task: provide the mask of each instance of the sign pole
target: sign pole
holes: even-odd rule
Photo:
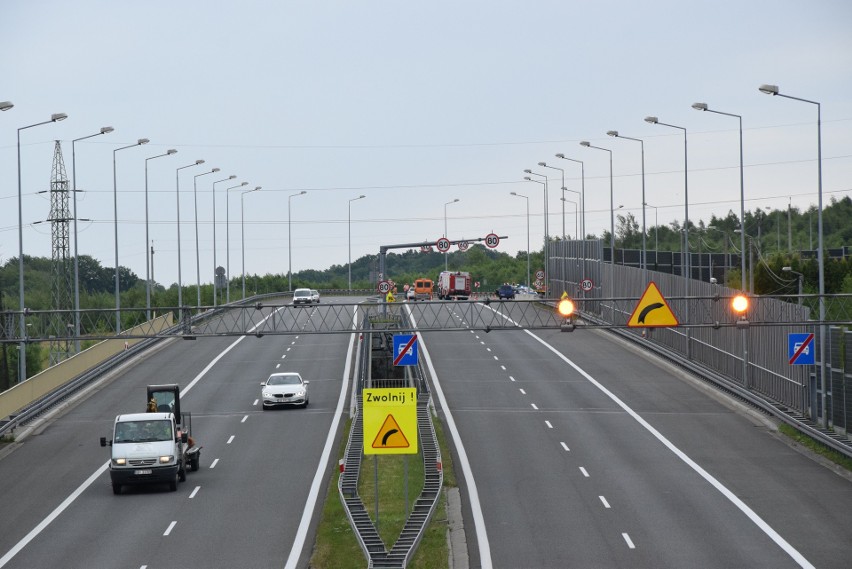
[[[378,455],[374,455],[374,471],[375,489],[376,511],[376,524],[375,522],[377,533],[379,529],[379,491],[378,468]]]

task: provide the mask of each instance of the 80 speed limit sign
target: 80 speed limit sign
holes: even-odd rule
[[[442,237],[436,243],[436,247],[439,252],[445,252],[449,251],[451,244],[448,238]]]
[[[499,244],[500,241],[499,236],[494,233],[491,233],[486,236],[484,241],[487,247],[492,248],[496,248]]]
[[[386,281],[381,281],[378,285],[378,291],[383,294],[384,294],[390,291],[391,287],[391,286],[390,282]]]

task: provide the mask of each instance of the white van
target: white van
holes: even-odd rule
[[[185,451],[188,435],[177,430],[174,414],[159,412],[140,413],[120,415],[115,418],[112,441],[104,437],[100,439],[101,446],[111,446],[111,457],[109,469],[114,494],[120,494],[124,485],[163,483],[168,484],[170,491],[176,491],[178,482],[186,479],[186,462]]]

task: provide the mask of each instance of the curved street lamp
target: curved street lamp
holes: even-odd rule
[[[200,260],[199,245],[198,222],[197,193],[197,178],[203,176],[219,172],[221,170],[217,167],[214,167],[211,171],[200,174],[194,176],[193,184],[194,198],[194,216],[195,234],[196,256],[197,289],[197,306],[201,307],[200,280]]]
[[[292,257],[291,250],[292,252],[291,241],[291,223],[290,202],[292,197],[307,194],[305,190],[301,191],[288,196],[288,290],[292,292]]]
[[[639,142],[641,147],[641,176],[642,198],[642,250],[641,265],[643,273],[643,282],[647,282],[647,256],[646,235],[647,231],[646,224],[645,193],[645,170],[644,147],[644,141],[640,139],[621,135],[615,130],[607,131],[607,135],[618,138]]]
[[[170,149],[165,153],[161,154],[145,159],[145,246],[146,268],[146,320],[150,321],[151,317],[150,306],[151,308],[151,257],[149,249],[149,213],[148,190],[148,161],[158,158],[169,156],[177,153],[177,149]]]
[[[66,113],[56,113],[51,115],[50,120],[28,125],[17,129],[17,155],[18,213],[19,253],[18,257],[19,273],[19,331],[21,340],[19,344],[19,369],[18,382],[26,380],[26,325],[24,312],[25,308],[24,270],[23,243],[22,194],[21,171],[21,154],[20,141],[21,131],[35,127],[67,119]],[[8,110],[13,106],[9,101],[2,104],[7,106],[2,110]]]
[[[245,265],[244,227],[244,201],[243,199],[246,194],[261,190],[261,186],[257,186],[254,189],[241,192],[240,198],[241,206],[241,245],[242,271],[241,269],[242,277],[242,298],[245,299],[246,295]]]
[[[526,200],[526,210],[527,232],[527,278],[526,285],[529,290],[531,283],[530,278],[531,274],[530,269],[530,228],[529,205],[529,200],[528,196],[514,192],[510,192],[510,196],[511,195],[522,198]]]
[[[229,236],[229,228],[230,224],[229,219],[229,191],[238,188],[248,185],[245,181],[240,184],[230,187],[226,189],[226,277],[227,281],[226,290],[226,303],[230,303],[230,268],[229,259],[230,255]]]
[[[229,177],[213,182],[212,186],[213,202],[213,280],[213,306],[216,307],[218,299],[217,300],[218,293],[217,276],[216,272],[217,268],[217,256],[216,224],[216,211],[215,188],[216,184],[222,182],[234,179],[238,176],[235,175],[230,175]]]
[[[75,352],[80,353],[80,332],[79,277],[78,248],[77,203],[76,196],[77,192],[76,179],[76,159],[75,146],[76,142],[97,136],[110,133],[114,131],[114,127],[109,126],[100,128],[99,132],[72,140],[72,177],[73,213],[74,251],[74,309],[75,321],[74,325],[75,337]],[[0,103],[0,110],[8,110],[1,107],[5,103]]]
[[[183,307],[182,298],[182,277],[181,248],[180,223],[180,208],[179,175],[180,170],[200,165],[206,162],[202,158],[193,163],[176,169],[176,192],[177,232],[178,271],[178,306],[179,310]],[[179,311],[180,316],[178,317],[182,319],[182,315]]]
[[[444,204],[444,237],[447,238],[447,206],[451,204],[459,202],[459,198],[456,198]],[[448,251],[445,251],[445,271],[449,270],[448,269]]]
[[[114,282],[116,329],[116,334],[121,333],[120,308],[120,291],[119,268],[118,228],[117,193],[116,154],[119,151],[144,145],[148,143],[150,139],[144,138],[139,138],[135,144],[125,146],[113,150],[113,173],[114,215],[114,234],[115,256],[115,273]]]
[[[819,340],[821,377],[827,377],[825,346],[826,329],[824,324],[826,311],[824,294],[825,294],[824,247],[823,238],[823,209],[821,131],[821,104],[815,101],[792,96],[781,93],[777,85],[768,85],[764,84],[759,87],[760,92],[771,95],[816,105],[817,111],[817,142],[818,164],[818,277],[819,296],[820,336]],[[826,412],[826,390],[823,389],[821,399],[824,425],[828,426],[828,416]]]
[[[580,238],[584,240],[586,235],[585,216],[585,198],[584,183],[585,179],[584,172],[584,162],[582,161],[566,157],[563,153],[556,153],[555,157],[578,163],[581,165],[581,225]]]

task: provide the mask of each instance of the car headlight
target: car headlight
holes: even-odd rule
[[[162,464],[167,464],[173,461],[174,457],[174,456],[171,455],[167,456],[160,456],[158,461]]]
[[[112,460],[113,464],[117,466],[125,466],[126,464],[126,459],[124,458],[116,458]]]

